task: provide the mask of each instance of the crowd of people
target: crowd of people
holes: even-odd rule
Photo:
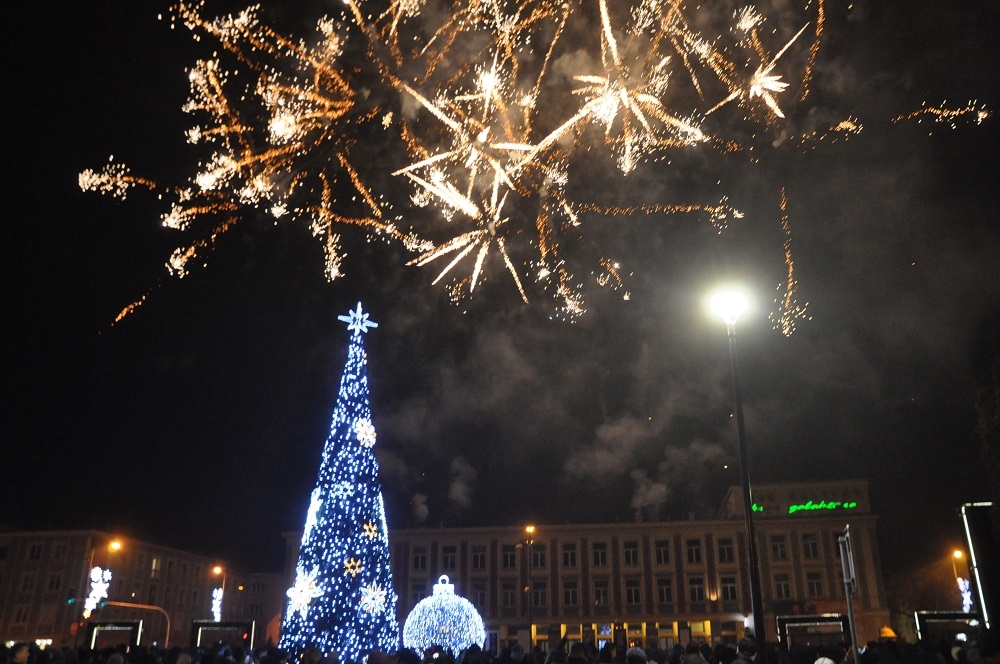
[[[797,644],[788,649],[770,644],[765,652],[759,653],[753,639],[745,638],[736,643],[711,645],[693,640],[684,645],[676,644],[670,649],[632,647],[620,649],[610,642],[599,648],[592,642],[570,644],[565,639],[553,648],[545,650],[537,646],[527,653],[517,644],[505,646],[497,653],[486,652],[476,645],[461,653],[452,653],[443,648],[431,648],[422,653],[405,648],[394,654],[372,652],[361,662],[341,661],[335,653],[325,655],[315,650],[308,650],[296,658],[270,645],[254,650],[217,644],[213,647],[192,649],[177,647],[166,649],[154,646],[127,647],[123,645],[95,650],[84,648],[39,648],[33,644],[0,645],[0,664],[1000,664],[1000,641],[995,634],[985,631],[966,641],[946,642],[901,643],[894,640],[872,642],[862,649],[857,662],[852,648],[807,645]]]

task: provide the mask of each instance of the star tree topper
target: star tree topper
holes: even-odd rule
[[[361,303],[358,302],[356,310],[352,310],[346,315],[338,316],[338,320],[348,323],[348,329],[356,334],[359,333],[366,333],[369,328],[373,328],[378,326],[378,324],[369,320],[369,314],[362,312]]]

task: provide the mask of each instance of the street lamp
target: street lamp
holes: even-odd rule
[[[527,555],[527,593],[528,609],[529,631],[529,641],[533,644],[533,559],[532,550],[534,542],[535,526],[530,524],[525,527],[525,540]]]
[[[213,616],[216,622],[221,622],[222,616],[222,604],[226,585],[227,575],[227,571],[221,566],[217,565],[213,567],[212,571],[215,576],[222,576],[222,584],[221,588],[214,589],[212,593],[213,600],[212,605]]]
[[[747,550],[746,554],[749,578],[753,631],[758,653],[765,653],[765,643],[764,617],[758,558],[752,513],[753,506],[750,481],[746,438],[739,381],[736,333],[736,320],[748,309],[749,301],[743,290],[728,288],[716,292],[709,301],[710,309],[726,323],[728,336],[736,422],[742,487]]]
[[[952,562],[953,572],[956,582],[960,579],[957,569],[956,561],[962,559],[964,555],[962,551],[958,549],[954,550],[951,558]]]

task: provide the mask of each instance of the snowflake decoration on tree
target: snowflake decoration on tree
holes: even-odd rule
[[[347,560],[345,564],[345,573],[349,574],[353,577],[357,576],[361,572],[362,568],[362,562],[352,557]]]
[[[376,441],[376,431],[370,419],[364,418],[360,418],[356,421],[354,429],[360,444],[365,447],[369,448],[373,447]]]
[[[381,587],[376,581],[362,588],[361,593],[360,608],[374,615],[382,612],[385,607],[387,595],[386,590]]]
[[[374,523],[369,522],[364,524],[363,528],[364,536],[370,540],[374,540],[378,534],[378,530]]]
[[[317,517],[319,509],[322,503],[321,488],[317,486],[312,492],[310,505],[303,531],[302,542],[306,542],[313,528],[317,523]]]
[[[344,481],[336,485],[333,490],[332,493],[334,497],[341,501],[345,500],[353,495],[355,488],[350,482]]]
[[[306,617],[309,605],[313,599],[322,596],[325,591],[316,583],[319,569],[317,565],[308,575],[301,567],[298,568],[295,583],[286,593],[289,598],[289,615],[297,611],[303,619]]]

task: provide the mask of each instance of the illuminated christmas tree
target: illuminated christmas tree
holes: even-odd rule
[[[359,661],[371,651],[397,652],[400,632],[396,618],[397,597],[392,586],[386,523],[378,467],[373,451],[377,436],[371,420],[363,336],[374,324],[358,303],[357,309],[338,319],[347,322],[352,336],[329,434],[304,525],[294,585],[287,592],[289,600],[282,627],[279,647],[289,652],[292,661],[310,646],[329,656],[335,650],[341,659]]]

